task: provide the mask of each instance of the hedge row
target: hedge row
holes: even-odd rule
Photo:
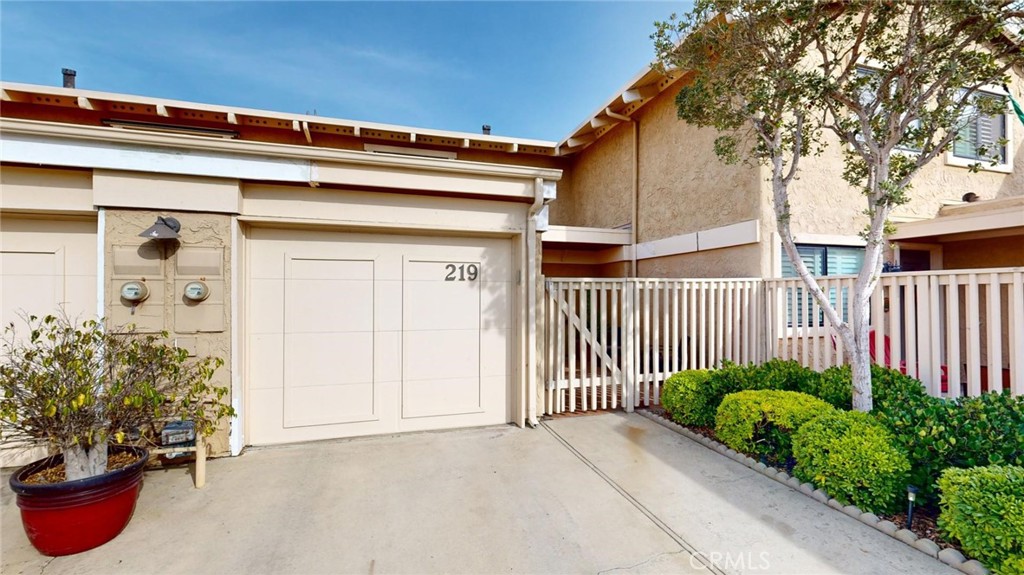
[[[948,536],[958,540],[967,553],[982,562],[999,575],[1024,575],[1024,466],[986,466],[967,469],[950,468],[944,471],[938,482],[941,492],[941,510],[938,525]]]

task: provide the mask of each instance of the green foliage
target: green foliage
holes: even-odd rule
[[[701,425],[702,417],[702,401],[705,397],[704,392],[709,375],[708,370],[688,370],[673,374],[666,380],[661,393],[661,403],[673,420],[685,425]]]
[[[90,320],[77,325],[66,317],[48,316],[41,319],[33,316],[26,319],[26,333],[16,332],[13,322],[6,328],[2,346],[3,362],[0,366],[0,433],[7,447],[43,443],[65,450],[78,446],[86,451],[95,446],[105,446],[108,439],[120,443],[140,432],[152,431],[167,420],[186,419],[195,421],[197,433],[208,436],[214,432],[218,421],[235,413],[225,401],[229,388],[211,384],[215,370],[224,363],[220,358],[190,359],[186,350],[162,343],[166,335],[138,334],[132,329],[105,329],[100,322]]]
[[[852,406],[852,377],[851,370],[849,365],[829,367],[815,378],[807,378],[805,385],[800,391],[819,398],[839,409],[850,410]]]
[[[682,395],[674,396],[662,402],[672,402],[679,398],[679,405],[673,409],[666,404],[666,408],[680,424],[704,427],[714,426],[716,413],[723,398],[730,393],[746,390],[757,390],[766,389],[813,392],[819,388],[820,374],[792,360],[772,359],[760,365],[739,365],[725,360],[719,369],[708,372],[701,371],[700,381],[680,382]],[[687,374],[686,378],[699,377]],[[695,372],[681,372],[691,374]]]
[[[721,368],[707,372],[706,380],[690,388],[684,399],[685,404],[680,411],[682,415],[677,421],[684,424],[702,427],[710,427],[714,425],[716,411],[723,398],[730,393],[753,387],[757,381],[751,367],[740,366],[729,362],[724,362]]]
[[[774,462],[784,463],[792,454],[792,444],[790,434],[808,421],[821,414],[833,411],[832,407],[823,401],[803,393],[778,390],[748,390],[729,394],[722,401],[716,413],[716,434],[721,441],[735,450],[764,457]]]
[[[882,263],[883,231],[894,207],[907,203],[912,182],[923,167],[952,147],[960,131],[975,121],[979,113],[992,113],[1000,102],[976,96],[983,86],[1007,83],[1009,70],[1024,65],[1024,31],[1007,23],[1019,21],[1020,0],[897,2],[889,0],[860,0],[852,2],[822,2],[818,0],[696,0],[688,13],[657,24],[653,37],[660,71],[677,75],[683,80],[675,102],[679,118],[693,125],[717,129],[713,150],[723,162],[768,165],[778,232],[787,251],[793,251],[790,186],[808,160],[829,145],[839,144],[844,162],[841,178],[864,198],[849,204],[868,207],[847,214],[857,227],[863,226],[867,248],[854,300],[860,308],[850,315],[854,318],[868,318],[868,295],[875,287]],[[824,301],[825,313],[850,343],[851,329],[861,333],[865,325],[849,325]],[[866,395],[856,395],[857,409],[871,410]],[[866,342],[858,342],[857,362],[866,362]],[[793,258],[802,277],[807,266]],[[990,158],[993,150],[977,150]]]
[[[910,481],[921,489],[919,496],[927,501],[933,501],[936,495],[936,481],[943,470],[952,467],[962,468],[995,464],[1024,465],[1024,396],[1012,397],[1006,391],[999,393],[987,393],[980,396],[950,400],[922,395],[884,402],[876,411],[879,420],[893,431],[898,444],[908,453],[912,467]]]
[[[876,408],[884,410],[886,405],[894,402],[901,403],[909,399],[925,397],[927,394],[923,385],[920,381],[902,373],[898,370],[871,364],[872,391]]]
[[[968,469],[947,469],[937,481],[941,492],[939,528],[948,536],[960,542],[965,552],[983,563],[999,575],[1020,574],[1024,565],[1024,483],[1024,466],[993,466]]]
[[[875,512],[891,512],[896,508],[904,493],[910,464],[904,452],[899,449],[891,432],[867,413],[850,411],[834,411],[819,416],[801,427],[793,434],[793,453],[796,460],[794,475],[802,481],[811,482],[845,504],[854,504],[864,510]]]
[[[755,385],[746,389],[770,389],[796,391],[807,393],[817,388],[820,377],[818,373],[811,369],[805,367],[795,360],[784,360],[773,358],[758,366],[752,368]]]

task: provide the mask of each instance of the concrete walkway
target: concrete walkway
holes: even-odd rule
[[[123,534],[103,547],[74,556],[54,559],[38,556],[26,540],[5,475],[1,495],[2,573],[220,573],[853,573],[954,574],[958,572],[870,528],[640,416],[620,413],[552,420],[535,430],[496,427],[326,442],[253,450],[238,458],[210,461],[207,488],[195,491],[185,469],[149,472],[133,519]]]

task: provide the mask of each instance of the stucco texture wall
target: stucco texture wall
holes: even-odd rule
[[[793,233],[855,235],[864,230],[869,221],[862,212],[869,206],[858,189],[851,188],[842,180],[843,164],[843,146],[836,138],[825,136],[828,146],[821,155],[804,159],[798,177],[790,187]],[[893,210],[893,220],[928,219],[937,216],[944,202],[960,200],[966,192],[974,192],[983,200],[1024,195],[1024,127],[1011,113],[1007,118],[1012,138],[1012,173],[1004,173],[985,169],[973,174],[969,168],[949,164],[947,153],[937,156],[914,177],[910,193],[911,201]],[[762,168],[761,199],[763,208],[762,229],[767,233],[777,230],[773,208],[769,168]],[[1024,97],[1024,83],[1018,77],[1010,88],[1018,100]]]
[[[231,279],[231,217],[226,215],[164,212],[141,210],[107,209],[105,219],[105,280],[107,287],[106,315],[111,324],[137,323],[140,331],[167,331],[171,342],[188,349],[199,357],[212,356],[222,358],[226,364],[214,374],[213,385],[231,387],[230,283]],[[209,299],[186,312],[201,310],[204,305],[212,314],[198,331],[183,320],[181,284],[184,276],[177,271],[178,256],[182,248],[220,248],[222,278],[209,277],[207,282],[216,289]],[[158,216],[173,216],[181,222],[180,241],[161,244],[137,236],[153,224]],[[120,298],[120,285],[134,275],[144,278],[150,290],[150,298],[138,305],[133,314],[129,304]],[[226,419],[207,441],[210,456],[229,454],[229,423]],[[137,253],[139,257],[135,262],[154,270],[158,264],[160,272],[133,274],[115,262],[130,261]]]
[[[575,156],[559,185],[559,197],[551,206],[551,223],[561,225],[608,228],[613,228],[629,224],[632,218],[633,166],[632,133],[633,127],[631,123],[621,123]]]
[[[760,172],[756,167],[724,164],[714,153],[714,141],[719,132],[709,129],[699,129],[678,119],[674,100],[679,84],[670,87],[642,108],[637,116],[640,126],[640,174],[638,220],[638,242],[645,242],[686,233],[714,228],[757,218],[760,212],[758,195]]]
[[[688,253],[665,257],[640,260],[637,264],[638,277],[671,277],[694,278],[709,277],[718,278],[741,277],[760,277],[761,249],[757,243],[733,247]]]

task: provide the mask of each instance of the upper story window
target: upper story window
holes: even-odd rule
[[[857,76],[866,80],[866,84],[862,86],[859,99],[862,106],[867,106],[874,100],[877,90],[872,84],[871,79],[880,77],[882,71],[878,69],[862,66],[857,66]],[[921,151],[920,144],[910,141],[906,137],[904,140],[897,144],[894,149],[901,152],[907,152],[916,153]],[[908,126],[908,135],[919,128],[921,124],[921,120],[912,120]],[[878,110],[881,112],[881,105]]]
[[[1009,138],[1008,127],[1008,118],[1006,113],[990,114],[979,112],[976,106],[970,106],[965,112],[966,124],[959,132],[953,146],[953,157],[985,163],[994,162],[998,165],[1006,165],[1009,157],[1008,142]],[[972,101],[983,101],[999,104],[1005,111],[1007,100],[1004,96],[989,93],[977,93]]]

